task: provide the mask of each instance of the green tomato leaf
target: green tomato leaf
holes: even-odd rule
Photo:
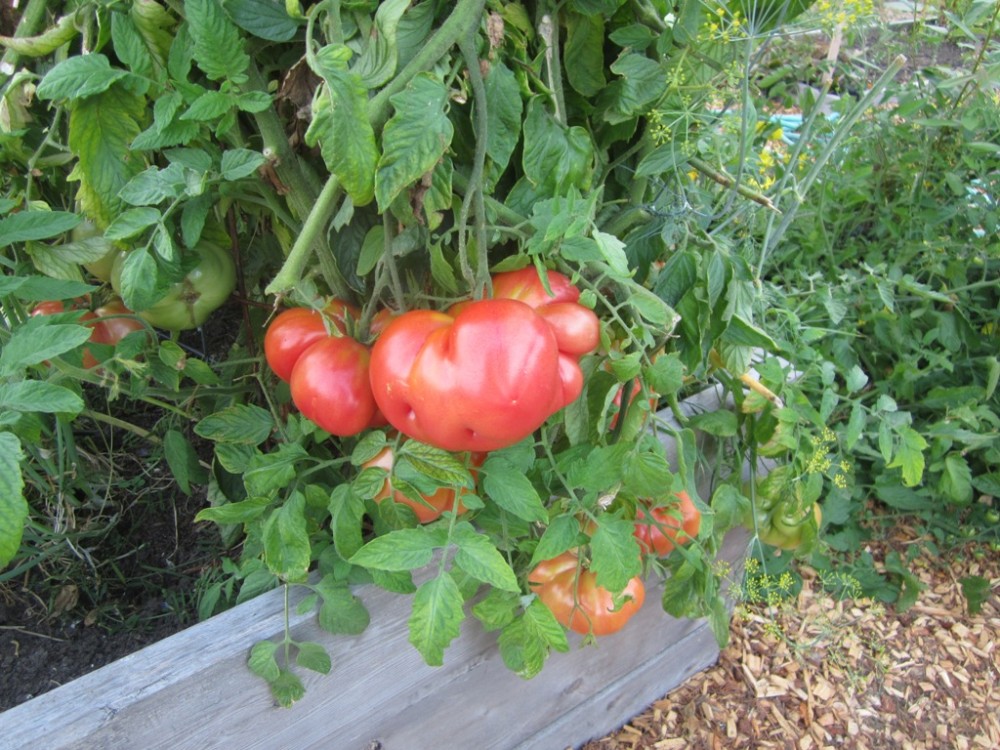
[[[167,431],[163,439],[164,454],[172,474],[182,492],[187,495],[191,494],[191,482],[198,484],[207,482],[208,478],[207,470],[200,465],[198,456],[188,440],[180,431],[171,429]]]
[[[264,558],[268,568],[273,574],[286,581],[296,582],[306,580],[311,560],[311,549],[305,513],[305,499],[302,493],[296,491],[278,508],[271,513],[265,521],[262,530]]]
[[[281,669],[276,679],[269,682],[273,697],[278,704],[284,708],[288,708],[305,695],[305,688],[299,677],[287,669]]]
[[[117,81],[127,76],[128,72],[122,69],[112,68],[107,57],[100,53],[95,52],[89,54],[72,56],[57,64],[48,71],[36,89],[36,95],[42,99],[84,99],[105,92]]]
[[[287,42],[294,38],[300,27],[301,21],[290,16],[282,4],[273,0],[224,0],[224,6],[230,17],[240,28],[257,37],[274,42]]]
[[[353,565],[390,571],[410,571],[427,565],[432,559],[434,551],[445,546],[447,542],[447,532],[442,529],[419,528],[399,529],[374,538],[348,559]]]
[[[195,425],[194,432],[200,436],[213,441],[251,445],[258,445],[268,438],[274,426],[271,414],[261,407],[237,404],[227,407],[204,418]]]
[[[353,492],[350,485],[341,484],[334,488],[330,496],[328,507],[331,516],[330,523],[334,544],[339,554],[345,559],[349,559],[364,545],[362,523],[365,512],[364,501]]]
[[[486,152],[495,167],[494,173],[498,175],[503,173],[507,166],[520,138],[523,106],[516,77],[513,72],[500,61],[496,61],[490,67],[484,81],[488,105],[487,114],[487,135]]]
[[[229,503],[201,509],[196,516],[196,521],[210,521],[221,525],[234,524],[245,524],[261,516],[275,502],[271,497],[251,497],[235,503]]]
[[[27,380],[0,384],[0,411],[13,411],[26,412],[78,414],[84,407],[84,403],[80,395],[62,386],[42,381]]]
[[[396,40],[397,27],[404,13],[410,5],[410,0],[386,0],[379,3],[374,18],[374,25],[367,37],[367,42],[359,58],[353,67],[352,72],[360,77],[363,86],[367,89],[374,89],[383,85],[390,79],[396,70],[398,51]]]
[[[530,563],[528,568],[533,568],[541,562],[551,559],[572,548],[579,546],[581,533],[579,520],[572,514],[564,514],[554,517],[544,531],[533,553]]]
[[[439,666],[443,664],[444,649],[460,634],[460,624],[464,618],[463,599],[457,583],[449,573],[445,572],[440,575],[420,585],[414,595],[412,612],[409,621],[409,641],[421,654],[428,665]]]
[[[378,155],[375,134],[368,118],[368,90],[357,73],[347,68],[351,52],[345,45],[326,47],[319,56],[322,68],[318,71],[323,77],[326,84],[317,89],[313,102],[313,118],[305,135],[305,142],[313,147],[319,144],[324,161],[331,172],[338,177],[356,206],[368,205],[375,195],[375,177]]]
[[[24,526],[28,516],[28,506],[23,494],[24,485],[20,465],[24,457],[19,439],[11,432],[0,432],[0,569],[4,568],[15,556],[20,546]]]
[[[308,459],[308,453],[302,445],[297,443],[284,443],[271,453],[256,453],[250,460],[243,476],[247,491],[250,495],[265,495],[291,485],[300,469],[298,465],[301,461]]]
[[[158,209],[146,206],[131,208],[118,215],[105,230],[105,237],[110,240],[124,240],[138,235],[161,221],[162,215]]]
[[[252,175],[267,161],[261,153],[245,149],[229,149],[223,153],[221,160],[221,175],[224,180],[231,181],[239,180]]]
[[[566,77],[573,89],[584,96],[589,97],[599,94],[607,85],[604,73],[604,18],[596,14],[586,14],[570,13],[566,15],[567,35],[563,51],[563,58]]]
[[[963,595],[966,600],[967,614],[975,616],[981,613],[982,605],[991,597],[991,584],[988,578],[976,575],[964,577],[959,580]]]
[[[518,517],[530,522],[535,521],[543,522],[547,520],[547,514],[537,491],[524,474],[504,458],[493,455],[487,459],[482,468],[484,476],[483,486],[487,495],[502,508]]]
[[[474,578],[487,584],[496,589],[513,592],[520,592],[520,587],[517,578],[507,562],[490,539],[486,536],[477,532],[470,524],[462,523],[457,525],[451,541],[459,547],[454,560],[461,569]]]
[[[122,201],[119,194],[125,184],[145,167],[142,155],[131,143],[141,131],[139,124],[145,116],[145,100],[121,87],[114,87],[98,95],[85,98],[76,103],[70,114],[69,127],[69,147],[79,160],[71,175],[81,183],[77,195],[83,213],[93,218],[98,225],[108,225],[122,210]]]
[[[367,628],[370,621],[369,613],[362,603],[350,590],[346,584],[336,582],[331,576],[324,576],[316,587],[316,591],[323,599],[318,616],[320,627],[333,634],[356,635],[361,633]]]
[[[449,147],[453,136],[453,127],[447,116],[448,90],[439,79],[429,74],[420,74],[413,79],[404,91],[390,98],[396,112],[386,124],[383,133],[383,153],[379,159],[375,176],[375,195],[380,210],[385,211],[404,190],[430,172]]]
[[[594,146],[587,131],[578,126],[568,128],[556,120],[546,109],[544,97],[534,97],[529,101],[524,122],[524,145],[522,162],[525,178],[545,195],[562,195],[568,188],[589,189],[594,158]]]
[[[332,661],[330,656],[325,647],[319,643],[311,642],[296,642],[295,645],[297,651],[296,658],[296,662],[297,666],[322,674],[328,674],[332,668]]]
[[[5,345],[0,356],[0,374],[10,374],[31,365],[38,364],[72,350],[87,341],[93,330],[81,325],[48,323],[39,317],[18,328]]]
[[[908,487],[913,487],[919,484],[923,475],[925,463],[923,451],[928,447],[927,441],[917,432],[909,426],[903,426],[899,431],[899,441],[896,445],[892,461],[888,464],[888,468],[901,468],[904,484]]]
[[[973,497],[972,472],[967,460],[960,453],[952,452],[945,457],[943,464],[943,471],[939,483],[939,487],[943,495],[953,503],[965,505],[971,502]]]
[[[596,574],[596,584],[616,593],[625,589],[631,579],[641,573],[642,567],[640,546],[634,535],[635,525],[633,521],[604,514],[597,517],[597,528],[590,538],[591,558],[590,569]]]
[[[280,671],[276,657],[278,644],[270,641],[259,641],[252,646],[248,662],[248,668],[255,674],[271,683],[278,678]]]
[[[228,19],[219,0],[188,0],[183,4],[188,23],[188,31],[193,41],[193,56],[200,69],[212,80],[228,79],[239,83],[246,79],[245,73],[250,63],[237,27]]]
[[[112,12],[111,17],[111,36],[116,56],[127,69],[136,75],[148,79],[154,79],[156,75],[156,64],[144,38],[134,23],[131,14]]]
[[[0,248],[17,243],[47,239],[63,234],[75,228],[81,222],[81,217],[71,212],[55,211],[22,211],[0,219]]]
[[[570,650],[565,631],[548,608],[537,597],[528,605],[523,614],[506,625],[498,638],[498,644],[505,666],[524,679],[530,679],[539,673],[543,667],[551,649],[563,652]]]

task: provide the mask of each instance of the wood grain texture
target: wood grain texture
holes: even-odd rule
[[[313,614],[292,617],[293,638],[323,643],[333,656],[333,671],[326,677],[300,669],[307,693],[291,710],[275,707],[266,684],[246,668],[248,651],[258,640],[281,637],[284,619],[283,591],[270,592],[0,714],[0,750],[277,750],[368,750],[413,750],[421,748],[566,748],[611,731],[696,672],[715,662],[719,653],[705,621],[674,620],[659,608],[660,586],[649,584],[648,602],[624,630],[585,647],[574,637],[570,653],[553,655],[539,676],[525,682],[506,669],[497,650],[495,633],[485,633],[471,617],[463,625],[462,635],[447,649],[443,667],[427,667],[407,639],[410,598],[365,585],[355,591],[372,613],[372,625],[358,637],[332,636],[320,630]],[[739,530],[730,534],[720,554],[739,576],[747,549],[747,535]],[[718,393],[708,393],[688,401],[686,408],[701,410],[720,408]]]

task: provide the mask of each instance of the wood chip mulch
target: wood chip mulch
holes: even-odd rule
[[[925,750],[941,748],[971,750],[1000,748],[1000,627],[1000,554],[991,553],[979,560],[961,554],[951,557],[919,558],[911,565],[925,587],[916,604],[905,613],[871,600],[836,600],[822,590],[820,579],[804,570],[804,586],[797,599],[772,606],[739,607],[733,621],[731,641],[715,666],[695,676],[608,737],[589,742],[580,750],[724,750],[739,749],[822,750],[834,748]],[[959,580],[967,576],[982,576],[991,582],[991,592],[978,615],[968,615]]]

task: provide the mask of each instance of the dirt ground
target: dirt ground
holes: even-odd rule
[[[820,591],[819,580],[809,575],[798,598],[777,607],[743,608],[733,622],[731,643],[723,652],[717,665],[694,677],[609,736],[589,743],[580,750],[730,750],[737,749],[824,750],[828,748],[923,750],[994,750],[1000,747],[1000,599],[1000,554],[992,553],[980,560],[951,556],[918,558],[915,570],[925,588],[916,605],[903,613],[872,601],[836,601]],[[982,576],[991,582],[991,594],[978,615],[967,614],[959,580],[968,576]]]

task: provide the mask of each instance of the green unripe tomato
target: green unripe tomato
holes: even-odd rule
[[[164,297],[150,307],[137,313],[155,327],[170,330],[188,330],[201,326],[213,312],[226,301],[236,286],[236,268],[230,253],[226,249],[202,240],[194,250],[200,257],[199,263],[180,281],[171,286]],[[115,257],[110,281],[116,292],[121,295],[121,276],[127,252],[122,252]]]
[[[83,263],[84,268],[97,279],[103,282],[110,281],[113,265],[118,252],[110,240],[105,239],[102,231],[89,219],[85,219],[73,229],[71,235],[71,242],[76,243],[86,244],[88,249],[101,247],[105,249],[105,253],[99,259]]]

